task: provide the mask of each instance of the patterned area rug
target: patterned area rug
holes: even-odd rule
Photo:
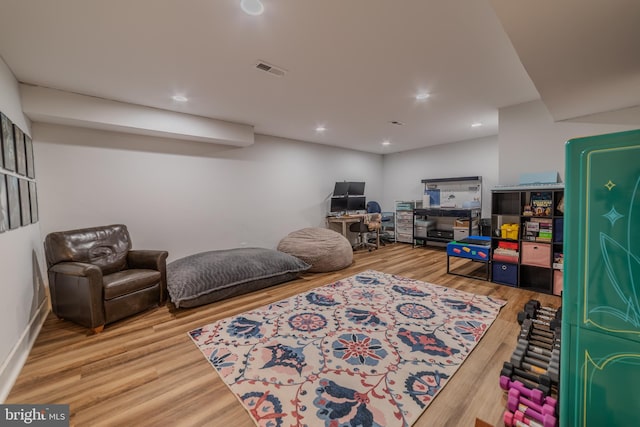
[[[328,427],[379,426],[411,426],[455,372],[488,329],[505,302],[415,280],[369,270],[362,273],[287,299],[207,325],[189,332],[192,339],[259,426],[324,426]]]

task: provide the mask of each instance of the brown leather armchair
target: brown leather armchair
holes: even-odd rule
[[[126,226],[121,224],[49,233],[46,237],[44,243],[48,269],[49,285],[53,312],[57,316],[87,327],[97,333],[103,330],[105,324],[119,320],[165,302],[167,294],[166,285],[166,259],[168,255],[167,251],[131,250],[131,240]]]

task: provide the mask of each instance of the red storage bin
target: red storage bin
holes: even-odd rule
[[[518,256],[510,256],[498,254],[494,254],[492,258],[493,261],[497,262],[501,262],[517,264],[518,262]]]
[[[518,249],[518,243],[516,242],[499,241],[498,246],[500,248],[515,250],[517,251]]]
[[[521,263],[527,265],[549,268],[551,267],[551,245],[537,242],[522,242],[521,247]]]

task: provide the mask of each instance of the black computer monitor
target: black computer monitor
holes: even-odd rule
[[[366,210],[366,197],[362,196],[350,196],[347,200],[347,211],[362,211]]]
[[[332,197],[331,199],[330,212],[334,213],[338,213],[347,211],[348,209],[348,201],[347,197]]]
[[[343,181],[345,182],[336,182],[334,187],[333,196],[345,196],[348,194],[349,186],[349,182]]]
[[[365,194],[364,192],[365,186],[365,182],[350,182],[349,185],[348,194],[351,196],[361,196]]]

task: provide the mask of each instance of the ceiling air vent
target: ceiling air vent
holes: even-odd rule
[[[259,61],[256,65],[256,69],[267,72],[274,75],[279,77],[283,76],[286,72],[287,71],[283,69],[268,63],[264,61]]]

